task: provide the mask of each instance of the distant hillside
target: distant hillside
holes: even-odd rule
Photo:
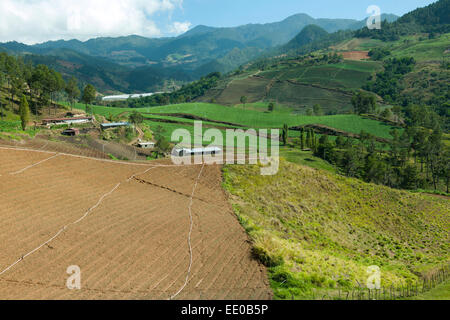
[[[321,40],[321,39],[325,38],[328,34],[324,29],[316,25],[310,25],[306,27],[299,33],[299,34],[286,45],[286,48],[293,48],[303,46],[312,42]]]
[[[183,82],[193,81],[193,77],[189,75],[179,67],[163,67],[159,65],[153,65],[142,67],[133,68],[126,66],[120,65],[104,58],[90,56],[68,49],[55,49],[50,51],[45,55],[27,54],[24,60],[31,61],[35,64],[44,64],[54,69],[62,74],[64,78],[69,79],[72,75],[78,78],[81,84],[91,83],[101,92],[105,93],[114,92],[146,92],[161,91],[162,86],[167,79]]]
[[[82,80],[96,83],[100,92],[120,91],[124,92],[139,91],[147,91],[162,87],[167,80],[190,81],[215,71],[228,72],[256,58],[267,50],[287,43],[308,25],[314,24],[328,32],[347,29],[355,30],[365,22],[349,19],[315,19],[305,14],[297,14],[279,22],[260,24],[250,24],[236,27],[220,28],[198,26],[177,37],[152,39],[134,35],[115,38],[96,38],[84,42],[76,40],[62,41],[52,41],[30,46],[14,42],[0,44],[0,50],[16,54],[34,54],[33,59],[50,64],[67,76],[75,75]],[[129,78],[131,68],[140,68],[137,72],[138,78]],[[83,66],[72,72],[70,65]],[[150,74],[142,77],[147,67]],[[37,59],[36,55],[50,57]]]
[[[356,36],[361,38],[368,37],[383,40],[398,40],[400,36],[409,35],[419,33],[446,33],[450,32],[450,0],[440,0],[423,8],[419,8],[406,14],[393,23],[383,23],[380,30],[370,30],[366,27],[356,32]]]

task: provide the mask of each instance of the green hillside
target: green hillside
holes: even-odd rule
[[[230,195],[236,214],[253,241],[255,254],[269,267],[271,281],[276,297],[282,299],[310,297],[312,288],[319,290],[326,289],[359,287],[358,283],[365,286],[367,266],[376,265],[381,268],[381,282],[383,286],[415,282],[420,275],[449,262],[450,206],[448,199],[409,193],[362,182],[358,180],[342,177],[326,171],[317,170],[282,161],[279,172],[273,176],[261,176],[257,166],[227,166],[224,170],[224,185]]]
[[[167,116],[173,115],[181,121],[187,122],[182,116],[183,114],[201,117],[205,120],[213,120],[219,122],[225,122],[251,128],[280,128],[285,124],[291,127],[309,124],[320,124],[352,133],[358,134],[363,130],[376,136],[382,138],[390,138],[389,131],[393,128],[389,125],[375,120],[368,119],[357,115],[310,116],[294,114],[287,109],[282,109],[271,113],[267,113],[267,103],[266,110],[253,107],[249,104],[248,109],[243,109],[242,105],[238,107],[228,107],[216,104],[198,103],[191,103],[187,104],[182,104],[165,106],[133,109],[127,108],[117,108],[98,106],[93,106],[92,108],[95,114],[106,116],[110,115],[117,115],[135,110],[144,114],[168,115]],[[77,104],[76,108],[84,109],[86,107],[82,104]],[[233,126],[217,123],[216,125],[232,127]]]

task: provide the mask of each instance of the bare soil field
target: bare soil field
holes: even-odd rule
[[[370,58],[368,54],[368,51],[351,51],[347,52],[343,52],[339,53],[342,54],[344,59],[349,60],[354,60],[358,61],[368,59]]]
[[[170,162],[124,163],[51,152],[36,152],[0,147],[0,220],[0,299],[271,299],[272,295],[268,282],[265,268],[252,258],[249,240],[233,213],[221,186],[220,166],[173,166]],[[65,284],[70,275],[65,271],[73,264],[81,268],[81,290],[69,290]]]

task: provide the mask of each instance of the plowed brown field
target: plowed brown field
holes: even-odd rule
[[[360,60],[369,59],[368,51],[349,51],[347,52],[343,52],[339,53],[342,54],[344,59],[349,60],[354,60],[358,61]]]
[[[176,167],[167,162],[136,164],[91,159],[49,152],[37,152],[0,148],[0,299],[170,299],[270,299],[272,295],[268,283],[265,269],[251,257],[251,246],[246,235],[234,215],[221,188],[221,167],[199,165]],[[65,286],[69,275],[66,271],[72,264],[81,268],[81,290],[70,290]]]

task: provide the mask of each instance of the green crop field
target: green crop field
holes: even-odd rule
[[[273,100],[283,104],[295,107],[300,107],[304,113],[307,108],[311,108],[316,104],[320,104],[324,111],[329,111],[333,110],[338,111],[347,111],[351,109],[351,96],[338,92],[320,88],[312,87],[308,85],[296,84],[284,81],[286,82],[276,82],[268,94],[268,100]]]
[[[293,66],[287,71],[282,69],[263,72],[261,75],[268,78],[276,78],[282,81],[285,80],[294,80],[300,82],[315,84],[325,87],[333,88],[354,89],[360,88],[374,72],[381,70],[381,63],[370,61],[346,61],[341,63],[315,66]]]
[[[358,134],[363,130],[378,137],[385,138],[390,138],[389,132],[392,128],[391,126],[375,120],[368,119],[355,115],[310,116],[298,115],[286,112],[286,108],[272,113],[254,110],[244,110],[242,106],[238,107],[228,107],[215,104],[199,103],[190,103],[188,104],[182,104],[157,107],[133,109],[125,108],[115,108],[99,106],[93,106],[94,113],[105,116],[111,115],[118,115],[125,112],[130,112],[135,110],[144,113],[155,113],[167,116],[177,113],[188,114],[202,117],[211,120],[228,122],[256,129],[263,128],[281,128],[285,123],[290,127],[309,124],[320,124],[345,131]],[[78,103],[77,108],[84,109],[84,105]],[[180,121],[186,122],[185,119],[180,118]],[[217,126],[225,126],[218,123]],[[261,108],[261,104],[256,105]]]
[[[231,81],[226,89],[221,92],[216,99],[218,103],[226,104],[227,105],[239,103],[241,96],[247,96],[249,102],[255,102],[263,100],[265,98],[266,88],[269,83],[269,80],[260,78],[252,77],[247,78],[235,80]]]
[[[450,34],[446,33],[435,39],[428,39],[424,37],[416,36],[405,37],[400,40],[395,42],[392,46],[392,55],[396,57],[413,56],[418,62],[425,61],[429,61],[433,60],[442,61],[444,54],[449,47],[450,39]],[[446,56],[449,56],[448,52]]]

